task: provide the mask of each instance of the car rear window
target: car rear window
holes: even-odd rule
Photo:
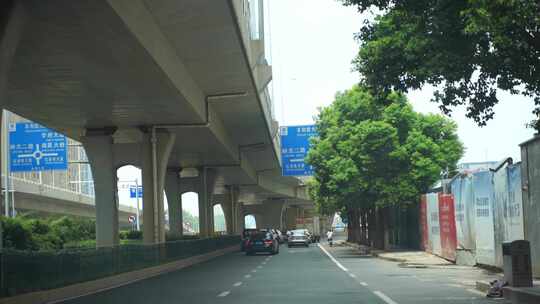
[[[268,238],[268,233],[264,232],[258,232],[260,233],[256,233],[251,236],[251,239],[263,239]]]

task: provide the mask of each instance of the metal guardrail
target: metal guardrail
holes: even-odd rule
[[[203,254],[230,247],[240,243],[240,236],[223,236],[214,238],[175,241],[152,245],[125,245],[114,247],[91,249],[74,249],[58,251],[42,251],[34,252],[26,251],[4,250],[0,253],[0,273],[1,277],[0,296],[5,297],[31,292],[56,288],[106,277],[126,272],[138,270]]]

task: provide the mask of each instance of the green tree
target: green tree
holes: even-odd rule
[[[314,166],[314,178],[309,184],[309,192],[319,211],[326,214],[331,214],[337,211],[344,212],[348,215],[352,241],[359,241],[361,236],[358,232],[359,228],[359,215],[372,209],[417,202],[420,194],[424,192],[438,180],[442,171],[454,169],[463,152],[463,148],[457,136],[455,123],[439,115],[426,115],[415,112],[402,93],[389,93],[382,104],[366,87],[356,86],[350,90],[337,94],[333,104],[321,110],[316,122],[318,127],[319,137],[313,139],[307,161]]]
[[[537,117],[531,124],[536,130],[540,130],[540,41],[540,2],[533,0],[445,0],[438,1],[421,0],[341,0],[346,5],[354,5],[362,12],[376,8],[380,13],[371,21],[367,21],[356,36],[362,45],[354,62],[355,67],[363,76],[363,82],[378,92],[388,93],[392,90],[404,91],[418,89],[427,84],[437,87],[433,98],[445,113],[450,113],[452,106],[465,104],[468,111],[467,116],[474,119],[479,125],[483,125],[494,116],[493,106],[498,103],[497,89],[533,97],[537,106],[534,112]]]
[[[188,210],[184,209],[183,210],[182,215],[184,224],[185,223],[189,223],[195,232],[199,232],[199,220],[198,216],[191,214]]]

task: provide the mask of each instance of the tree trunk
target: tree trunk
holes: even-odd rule
[[[364,209],[360,211],[360,226],[361,224],[360,233],[360,243],[363,245],[368,245],[367,222],[367,214],[368,210]]]
[[[377,250],[378,249],[384,250],[386,242],[385,237],[385,220],[385,215],[383,209],[384,208],[376,208],[375,212],[376,214],[376,229],[375,227],[376,232],[374,242],[374,246]]]
[[[391,229],[390,223],[392,215],[391,214],[391,208],[387,207],[386,207],[382,209],[383,215],[383,229],[384,233],[383,244],[383,249],[386,250],[390,249],[391,239],[393,236],[394,229]]]
[[[371,248],[375,246],[374,241],[375,241],[376,229],[376,219],[375,210],[374,208],[370,208],[367,213],[367,221],[368,225],[367,230],[368,235],[367,236],[368,240],[368,244]]]
[[[360,232],[359,209],[354,209],[347,212],[348,222],[348,241],[353,243],[357,243],[359,242]]]

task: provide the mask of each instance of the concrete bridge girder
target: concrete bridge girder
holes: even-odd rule
[[[287,178],[280,180],[275,134],[268,105],[261,100],[265,86],[271,78],[271,69],[264,61],[264,41],[251,42],[242,1],[198,1],[157,3],[139,0],[113,0],[78,2],[59,0],[54,7],[41,1],[12,1],[1,4],[10,9],[12,18],[6,28],[0,28],[0,106],[82,141],[87,151],[96,183],[96,214],[99,221],[97,246],[118,245],[118,200],[116,196],[116,170],[120,165],[133,164],[142,168],[145,206],[143,213],[145,243],[164,242],[163,208],[163,188],[167,191],[174,208],[181,208],[181,199],[178,194],[190,187],[198,192],[202,236],[210,235],[213,229],[212,203],[217,179],[224,185],[256,185],[251,189],[263,199],[275,197],[305,198],[299,190],[297,181]],[[203,167],[195,186],[180,179],[179,191],[174,189],[178,182],[167,176],[167,167]],[[233,232],[239,232],[243,228],[238,188],[233,193],[228,214],[239,215],[229,218]],[[158,126],[156,138],[140,130],[138,126]],[[176,210],[172,220],[174,229],[178,229],[179,218]]]

